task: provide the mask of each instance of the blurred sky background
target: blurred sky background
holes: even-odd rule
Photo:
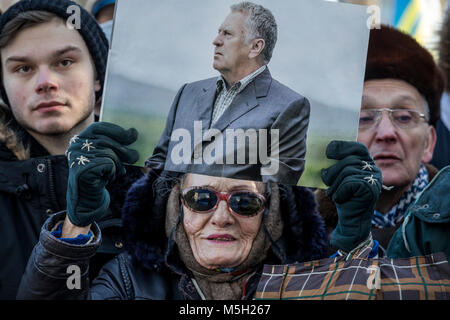
[[[436,41],[436,35],[435,30],[440,28],[440,24],[442,20],[442,16],[444,9],[450,0],[328,0],[326,1],[341,2],[368,5],[378,5],[381,9],[381,16],[384,23],[392,24],[410,33],[414,36],[423,44],[432,49]],[[4,11],[12,4],[19,0],[0,0],[0,10]],[[74,0],[90,11],[95,0]],[[126,0],[130,2],[135,0]]]
[[[421,43],[431,50],[435,51],[435,46],[437,39],[436,30],[440,30],[443,12],[450,2],[450,0],[328,0],[326,1],[349,3],[365,5],[378,5],[381,9],[381,18],[383,23],[391,24],[411,34]],[[7,8],[19,0],[0,0],[0,10],[4,12]],[[95,0],[74,0],[83,6],[90,11]],[[313,1],[323,1],[321,0],[310,0]],[[129,1],[136,1],[134,0],[126,0]]]
[[[444,13],[446,8],[450,5],[450,0],[342,0],[338,2],[341,2],[366,5],[375,5],[380,7],[381,19],[382,23],[393,25],[399,29],[412,35],[420,43],[430,50],[437,59],[437,44],[439,40],[438,32],[440,31]]]

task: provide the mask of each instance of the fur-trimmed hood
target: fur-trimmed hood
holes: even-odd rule
[[[171,187],[168,185],[163,187],[159,184],[155,189],[155,183],[159,175],[154,171],[150,171],[147,175],[140,179],[130,188],[124,204],[122,213],[125,248],[134,261],[146,269],[154,271],[161,271],[165,265],[165,255],[172,254],[168,250],[168,241],[165,231],[165,224],[166,206]],[[284,223],[283,236],[272,247],[271,257],[276,259],[270,263],[291,263],[297,261],[306,261],[323,258],[327,251],[328,245],[328,240],[323,221],[316,211],[316,205],[313,193],[307,188],[292,186],[279,186],[281,215]],[[166,188],[162,193],[160,188]],[[158,193],[154,190],[158,188]]]

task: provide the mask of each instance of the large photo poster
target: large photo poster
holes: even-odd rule
[[[230,8],[238,1],[199,1],[192,3],[176,0],[161,2],[140,0],[128,1],[117,1],[101,118],[127,128],[134,127],[139,130],[139,138],[134,146],[139,152],[141,157],[137,164],[180,172],[191,172],[242,179],[269,181],[313,187],[324,187],[320,177],[320,170],[332,164],[325,156],[325,148],[331,140],[356,140],[369,32],[367,24],[370,17],[365,6],[319,1],[256,1],[271,12],[276,22],[276,41],[264,40],[264,49],[271,49],[270,57],[264,56],[262,66],[254,67],[249,74],[242,73],[240,88],[227,87],[234,62],[239,61],[239,50],[226,40],[226,34],[242,21],[238,21]],[[221,83],[227,89],[220,92]]]

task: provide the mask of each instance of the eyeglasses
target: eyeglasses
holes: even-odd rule
[[[250,217],[258,214],[265,209],[266,199],[263,195],[254,192],[246,191],[236,191],[228,193],[224,192],[219,192],[211,188],[203,187],[192,187],[182,190],[181,198],[184,204],[193,211],[199,213],[210,213],[216,209],[220,201],[225,200],[229,208],[235,213],[241,216]]]
[[[426,115],[417,111],[412,110],[408,109],[397,109],[381,108],[379,109],[365,109],[361,110],[360,114],[359,123],[359,129],[365,130],[370,128],[377,127],[381,120],[383,111],[387,111],[389,113],[389,117],[392,123],[397,127],[403,129],[409,129],[415,127],[419,123],[421,119],[428,121]]]

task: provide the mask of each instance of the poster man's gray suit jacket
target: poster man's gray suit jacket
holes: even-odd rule
[[[159,170],[182,172],[188,172],[239,179],[245,179],[288,184],[296,184],[304,169],[306,148],[306,135],[309,122],[310,105],[306,98],[273,79],[267,67],[266,70],[260,74],[239,93],[215,124],[211,125],[212,114],[217,91],[217,77],[186,84],[177,93],[168,116],[165,129],[152,155],[146,162],[146,166]],[[251,131],[257,131],[257,162],[254,161],[255,151],[255,140],[248,138],[244,148],[236,151],[239,145],[236,139],[226,139],[228,133],[239,133],[238,129],[252,137]],[[230,149],[226,149],[227,145],[234,142],[234,162],[226,161],[230,154]],[[270,161],[260,155],[264,139],[268,140],[266,154]],[[275,128],[278,133],[278,154],[274,148],[277,137],[270,134]],[[182,140],[186,144],[185,137],[190,137],[189,148],[180,148]],[[245,162],[239,161],[238,154],[245,151]],[[194,134],[199,132],[201,124],[202,135]],[[265,136],[260,129],[267,129]],[[214,161],[207,160],[217,156]],[[220,148],[222,148],[223,157],[221,157]],[[184,157],[185,161],[180,161],[180,157]],[[264,174],[264,167],[269,174]],[[223,159],[221,164],[218,158]]]

